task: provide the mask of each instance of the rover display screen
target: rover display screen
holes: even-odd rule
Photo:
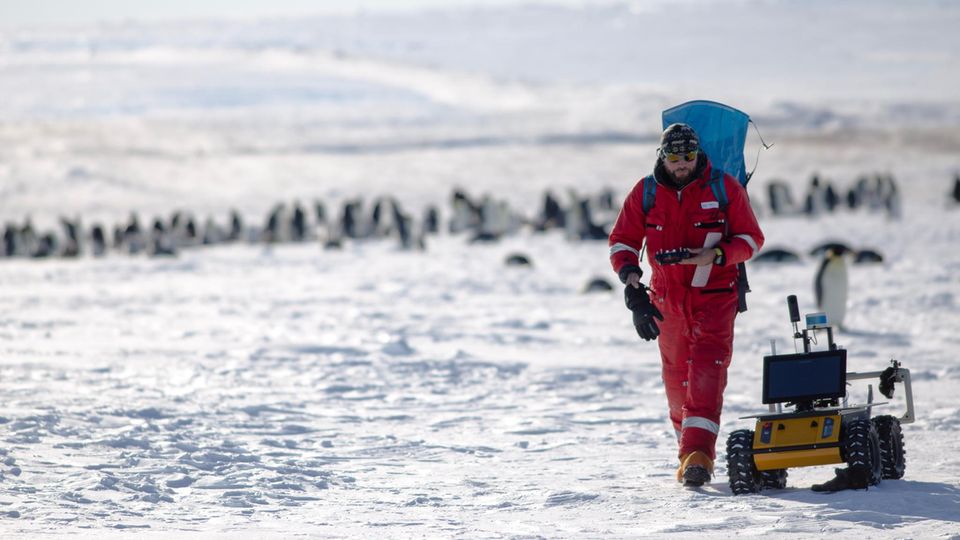
[[[782,403],[826,399],[842,398],[845,394],[846,374],[846,349],[808,353],[770,356],[764,357],[763,388],[763,404]]]

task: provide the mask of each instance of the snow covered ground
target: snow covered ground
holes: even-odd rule
[[[590,277],[611,277],[605,242],[571,242],[558,232],[517,234],[494,244],[468,244],[464,236],[430,237],[426,253],[399,250],[391,240],[348,243],[342,251],[322,251],[317,244],[235,245],[184,250],[175,260],[111,255],[105,259],[0,261],[0,536],[7,537],[385,537],[769,537],[960,538],[960,363],[960,210],[946,201],[960,162],[959,8],[944,3],[744,1],[522,7],[251,22],[223,21],[3,31],[0,35],[0,219],[53,227],[60,214],[112,224],[135,210],[145,219],[183,209],[224,220],[230,207],[258,222],[276,202],[323,200],[332,208],[350,197],[392,193],[409,209],[446,203],[454,186],[502,198],[532,217],[544,188],[588,194],[609,186],[621,197],[651,167],[661,108],[692,98],[724,100],[751,113],[774,148],[763,153],[750,193],[763,202],[765,182],[779,177],[800,190],[815,171],[846,189],[863,173],[890,172],[902,187],[902,218],[862,211],[817,218],[761,216],[768,245],[806,250],[829,238],[878,249],[888,258],[883,265],[852,266],[848,330],[838,335],[855,371],[879,370],[895,357],[913,372],[918,421],[905,427],[906,477],[865,491],[821,495],[807,488],[833,475],[829,467],[791,470],[788,489],[735,498],[728,489],[721,441],[750,423],[737,417],[760,412],[760,365],[771,338],[790,348],[785,296],[794,292],[809,313],[816,259],[780,266],[751,265],[750,310],[739,318],[715,481],[701,491],[684,490],[673,481],[676,448],[660,384],[657,348],[636,338],[619,293],[582,294]],[[531,255],[532,268],[505,267],[504,258],[515,251]],[[852,387],[852,399],[865,398],[865,387]],[[900,391],[887,413],[904,407]],[[759,146],[751,133],[748,162]]]

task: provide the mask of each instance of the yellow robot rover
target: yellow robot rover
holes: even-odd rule
[[[733,431],[727,441],[727,466],[730,488],[735,495],[786,488],[787,470],[791,468],[844,463],[866,477],[868,485],[876,485],[883,479],[901,479],[905,470],[904,446],[901,425],[914,422],[913,398],[909,372],[895,360],[882,372],[846,373],[846,351],[834,343],[832,329],[823,313],[806,314],[806,328],[798,332],[800,318],[796,296],[790,295],[787,300],[795,341],[802,340],[803,352],[777,355],[774,342],[772,354],[763,358],[763,403],[770,406],[770,414],[747,416],[742,419],[756,419],[755,428]],[[847,381],[880,378],[879,389],[884,396],[892,398],[895,383],[903,383],[907,410],[902,416],[872,416],[872,409],[888,403],[873,403],[873,385],[868,386],[867,404],[847,404]],[[827,350],[811,351],[819,331],[826,331]],[[793,407],[794,411],[784,412],[783,406]]]

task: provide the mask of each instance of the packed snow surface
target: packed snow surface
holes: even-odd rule
[[[432,203],[449,219],[452,189],[493,196],[532,219],[547,188],[566,200],[610,188],[619,200],[653,164],[660,110],[688,99],[720,100],[750,112],[769,144],[750,187],[770,247],[788,247],[804,254],[796,264],[750,264],[750,310],[739,317],[713,482],[697,491],[675,483],[676,443],[667,415],[656,346],[637,339],[619,291],[583,294],[587,280],[611,275],[604,241],[572,241],[559,230],[540,234],[524,229],[494,243],[470,243],[464,234],[429,236],[425,251],[402,250],[390,239],[347,242],[342,250],[323,250],[317,241],[295,244],[246,243],[184,249],[175,259],[125,255],[0,262],[0,534],[3,538],[82,537],[448,537],[481,538],[634,537],[960,538],[960,208],[947,197],[960,166],[959,8],[948,2],[830,2],[818,0],[542,5],[257,21],[215,21],[7,29],[0,36],[0,218],[53,231],[60,215],[113,226],[137,211],[145,221],[180,210],[223,221],[233,207],[255,226],[276,203],[324,201],[333,215],[347,199],[392,194],[415,215]],[[765,412],[760,397],[762,359],[774,339],[780,352],[794,349],[784,297],[797,293],[803,313],[814,311],[812,281],[820,260],[806,252],[827,239],[883,252],[883,264],[851,265],[848,316],[836,340],[848,350],[850,371],[882,370],[894,357],[913,373],[917,421],[904,426],[907,474],[867,490],[817,495],[808,486],[832,477],[830,466],[791,470],[786,489],[734,497],[726,483],[723,443],[730,431],[753,426],[741,416]],[[845,210],[823,216],[773,216],[766,206],[766,183],[777,177],[801,195],[815,172],[846,192],[860,175],[892,174],[902,197],[899,211]],[[503,260],[513,252],[529,255],[531,267],[506,267]],[[883,414],[900,414],[906,405],[900,387]],[[866,400],[866,383],[851,383],[851,401]],[[748,169],[761,143],[750,133]]]

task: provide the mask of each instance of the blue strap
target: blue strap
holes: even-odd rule
[[[656,182],[653,174],[643,178],[642,208],[645,215],[649,213],[655,202],[656,192]]]
[[[723,180],[724,173],[721,169],[713,168],[709,182],[711,189],[719,204],[720,209],[725,212],[728,206],[729,202]],[[740,313],[747,311],[746,298],[746,293],[750,292],[750,286],[747,277],[745,263],[741,262],[738,265],[738,305],[737,312]],[[730,226],[728,221],[727,226]]]
[[[729,203],[724,183],[723,181],[724,173],[721,169],[716,168],[712,168],[710,178],[708,183],[713,193],[719,204],[721,210],[725,211]]]

